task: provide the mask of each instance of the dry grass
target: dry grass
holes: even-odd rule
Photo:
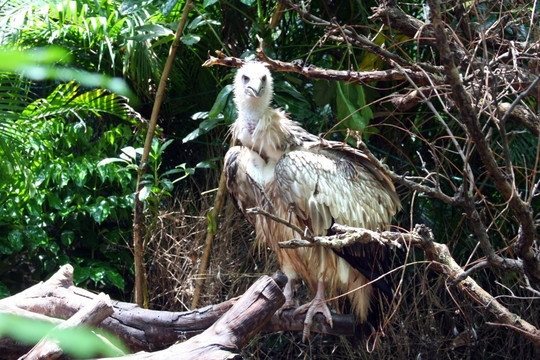
[[[424,263],[408,267],[400,306],[385,330],[385,336],[376,346],[368,339],[351,339],[315,334],[305,343],[301,343],[301,334],[287,332],[271,334],[258,334],[242,352],[244,358],[263,359],[366,359],[370,358],[391,359],[531,359],[538,355],[530,343],[511,330],[485,324],[492,319],[485,318],[482,309],[454,288],[450,287],[439,274],[426,269]],[[157,309],[181,311],[189,309],[206,234],[206,214],[213,204],[214,193],[202,196],[193,193],[178,199],[169,206],[170,211],[163,211],[149,219],[148,253],[150,257],[148,262],[151,306]],[[254,231],[228,200],[220,219],[219,230],[214,241],[210,262],[199,306],[218,303],[241,294],[262,274],[272,274],[278,267],[273,254],[258,251],[254,245]],[[535,324],[540,318],[540,311],[533,301],[527,309],[522,303],[515,300],[515,304],[505,303],[512,310]],[[209,186],[217,182],[216,177],[209,180]],[[304,291],[301,302],[310,296]],[[486,283],[492,274],[484,274]],[[374,347],[370,353],[366,347]],[[413,255],[409,262],[416,261]]]

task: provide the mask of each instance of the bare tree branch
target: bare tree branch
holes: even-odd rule
[[[292,72],[300,74],[307,78],[314,79],[354,82],[362,82],[364,83],[378,81],[404,81],[406,78],[401,71],[391,69],[387,70],[377,70],[361,72],[323,69],[315,66],[304,66],[272,59],[265,55],[261,48],[257,48],[257,55],[259,60],[266,63],[271,70],[279,72]],[[205,61],[202,66],[207,67],[218,65],[232,67],[240,67],[246,62],[241,59],[226,56],[221,51],[216,51],[217,58],[209,55],[209,59]],[[429,79],[427,79],[424,73],[417,71],[406,70],[409,77],[420,84],[426,85],[432,83]],[[432,79],[433,82],[438,83],[438,81]]]
[[[447,79],[452,88],[453,97],[469,133],[476,146],[479,155],[495,185],[504,198],[508,201],[511,207],[517,214],[520,224],[520,233],[515,245],[516,252],[523,261],[526,274],[536,285],[540,287],[540,256],[534,252],[532,247],[536,232],[531,206],[520,198],[514,184],[509,181],[508,176],[501,170],[481,128],[476,110],[472,105],[468,94],[464,87],[459,73],[454,62],[453,54],[448,43],[444,25],[441,19],[440,4],[437,0],[430,0],[429,2],[434,31],[440,53],[441,62],[444,66]],[[466,207],[471,222],[476,225],[475,232],[482,244],[484,251],[487,251],[488,260],[492,261],[496,258],[487,239],[483,240],[486,235],[480,227],[479,216],[473,209],[474,205],[469,203]]]
[[[431,262],[431,268],[444,275],[461,290],[463,294],[469,297],[479,304],[497,320],[499,325],[504,325],[530,340],[535,345],[540,347],[540,331],[535,327],[510,311],[476,283],[471,277],[467,276],[463,269],[456,263],[447,246],[434,241],[430,230],[422,225],[417,225],[412,233],[402,233],[385,231],[379,233],[364,229],[347,228],[348,232],[346,237],[342,237],[336,242],[334,236],[324,237],[315,237],[314,242],[302,240],[294,240],[279,244],[280,246],[288,248],[323,246],[337,249],[357,243],[365,244],[371,242],[390,244],[391,243],[406,243],[424,250],[426,256]]]

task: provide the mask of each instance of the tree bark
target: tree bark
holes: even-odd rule
[[[285,298],[278,284],[271,277],[263,276],[247,290],[245,294],[216,322],[201,334],[179,344],[174,345],[164,350],[151,353],[142,352],[128,356],[121,359],[169,359],[173,358],[182,359],[225,359],[236,358],[237,353],[264,325],[284,302]]]

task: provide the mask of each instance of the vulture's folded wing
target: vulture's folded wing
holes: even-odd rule
[[[276,164],[275,177],[282,199],[298,217],[302,221],[317,235],[326,235],[334,222],[340,224],[374,230],[390,222],[399,206],[399,201],[392,184],[383,174],[377,172],[376,168],[362,152],[343,144],[338,148],[328,146],[334,143],[322,142],[315,145],[304,146],[285,154]],[[387,267],[381,262],[387,255],[384,249],[380,249],[377,243],[366,245],[354,245],[335,252],[342,257],[369,279],[377,278]],[[383,281],[376,284],[386,292],[387,284]]]

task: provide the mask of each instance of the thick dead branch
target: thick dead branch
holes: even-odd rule
[[[417,225],[414,231],[410,233],[402,233],[385,231],[379,233],[364,229],[356,229],[347,227],[348,235],[346,239],[342,239],[341,243],[335,245],[335,248],[351,245],[355,243],[380,242],[384,239],[388,243],[396,242],[407,243],[421,249],[425,252],[426,258],[432,262],[430,268],[448,277],[449,281],[454,283],[462,292],[480,305],[502,325],[506,326],[528,339],[536,346],[540,347],[540,331],[535,327],[510,311],[482,288],[469,276],[463,277],[464,271],[455,261],[446,245],[434,242],[430,230],[421,225]],[[295,248],[314,245],[308,241],[302,240],[295,240],[279,243],[281,247]],[[327,237],[328,241],[324,245],[333,248],[331,240]],[[346,229],[338,225],[334,227],[338,231]]]
[[[391,99],[392,104],[400,111],[405,111],[409,110],[420,103],[431,97],[435,92],[433,87],[426,87],[428,86],[416,89],[412,89],[408,90],[405,94],[392,94]]]
[[[209,328],[201,334],[182,343],[173,345],[167,349],[151,353],[138,353],[125,357],[121,359],[169,359],[173,358],[182,359],[222,359],[234,357],[237,352],[258,332],[284,302],[285,298],[279,286],[269,276],[264,276],[253,284],[228,312]]]
[[[335,235],[323,236],[316,236],[309,240],[301,239],[295,239],[283,242],[278,245],[283,248],[314,247],[318,246],[335,249],[341,249],[354,243],[361,244],[366,244],[374,242],[377,242],[383,245],[392,246],[401,248],[401,244],[397,241],[388,237],[381,237],[379,232],[368,230],[363,230],[362,234],[358,237],[358,233],[349,231],[344,229],[350,227],[344,227],[343,225],[335,224],[332,227],[332,232],[339,232]]]
[[[287,62],[272,59],[266,56],[261,48],[257,48],[257,55],[259,60],[267,64],[271,70],[279,72],[294,72],[311,79],[330,80],[352,82],[396,81],[405,81],[406,79],[401,71],[392,69],[386,70],[378,70],[361,72],[325,69],[314,66],[305,66]],[[209,55],[209,59],[204,62],[202,66],[207,67],[218,65],[230,67],[241,67],[246,61],[233,57],[229,57],[220,51],[216,51],[217,57]],[[437,81],[432,80],[431,83],[424,73],[410,70],[406,70],[409,77],[420,84],[427,85]]]
[[[115,312],[101,323],[101,327],[115,334],[133,351],[147,350],[151,351],[169,346],[174,343],[194,336],[201,333],[233,306],[237,299],[233,299],[222,303],[187,312],[168,312],[143,309],[134,304],[115,301],[111,301]],[[24,310],[52,317],[67,319],[90,303],[97,295],[73,285],[73,268],[69,265],[64,265],[56,274],[47,281],[36,285],[22,292],[5,299],[0,300],[0,304],[14,306]]]
[[[510,103],[504,102],[506,103],[500,103],[497,108],[499,115],[502,118],[508,111],[508,121],[514,122],[520,124],[524,126],[535,136],[540,136],[540,119],[528,108],[524,106],[516,106],[512,108]]]

